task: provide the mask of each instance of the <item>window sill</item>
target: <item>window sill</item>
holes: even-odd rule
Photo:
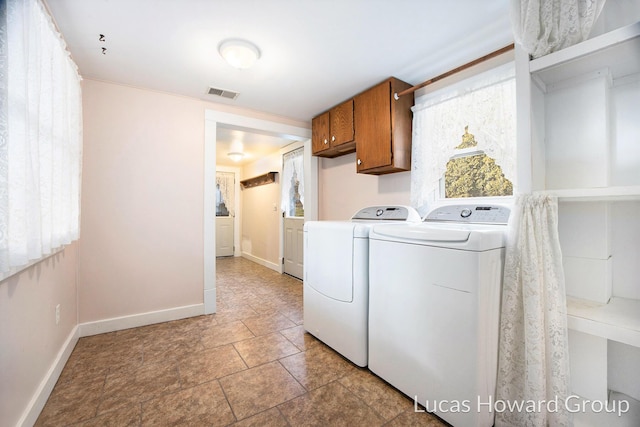
[[[24,265],[11,268],[10,270],[4,273],[0,273],[0,282],[4,281],[32,267],[41,262],[46,260],[51,257],[65,250],[68,245],[64,245],[54,249],[53,249],[51,253],[44,256],[36,260],[31,261]]]

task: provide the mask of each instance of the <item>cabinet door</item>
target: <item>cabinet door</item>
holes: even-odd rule
[[[392,161],[391,118],[391,97],[389,81],[386,81],[357,96],[354,101],[354,113],[356,133],[357,171],[361,172],[366,170],[390,165]]]
[[[349,142],[353,141],[354,137],[354,105],[353,100],[349,100],[333,108],[330,112],[330,121],[331,145],[333,147]]]
[[[315,154],[323,151],[330,148],[329,137],[330,139],[329,130],[329,111],[312,119],[312,153]]]

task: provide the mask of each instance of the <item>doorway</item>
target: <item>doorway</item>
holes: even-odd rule
[[[281,203],[283,218],[284,240],[284,247],[283,268],[285,273],[302,280],[303,276],[303,238],[304,216],[304,145],[285,153],[282,157],[283,161],[282,171],[281,198]]]
[[[236,177],[234,172],[228,172],[217,170],[216,173],[216,257],[224,257],[233,256],[235,248],[234,240],[234,219],[236,215],[235,206],[235,187]]]
[[[304,161],[305,185],[304,183],[305,201],[304,220],[316,220],[318,212],[318,191],[317,182],[318,162],[317,158],[311,156],[311,129],[219,111],[205,110],[204,182],[204,314],[216,313],[216,214],[215,202],[216,166],[216,134],[218,126],[232,127],[281,137],[293,141],[301,141],[305,148]],[[284,225],[282,224],[278,233],[280,237],[280,254],[283,258],[283,234]]]

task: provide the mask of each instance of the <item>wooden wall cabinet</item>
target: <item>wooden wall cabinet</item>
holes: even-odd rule
[[[357,173],[378,175],[411,170],[411,143],[412,133],[411,129],[412,121],[411,108],[414,102],[413,93],[403,96],[396,100],[393,95],[411,87],[408,83],[393,77],[354,97],[354,115]]]
[[[335,157],[354,152],[356,148],[354,138],[354,101],[351,99],[312,119],[312,151],[313,155],[324,157]]]

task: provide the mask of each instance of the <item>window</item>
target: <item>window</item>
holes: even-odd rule
[[[505,177],[501,167],[497,164],[495,160],[482,151],[477,149],[477,143],[474,135],[468,132],[468,127],[466,125],[461,144],[456,147],[454,156],[447,162],[444,177],[444,198],[484,197],[513,196],[513,185],[510,180]]]
[[[235,174],[231,172],[216,171],[216,216],[234,216],[235,196]]]
[[[514,64],[510,63],[496,68],[438,91],[417,98],[414,108],[412,155],[411,196],[413,206],[422,209],[439,200],[455,198],[484,197],[500,197],[513,195],[516,155],[515,76]]]
[[[54,28],[51,19],[38,0],[6,0],[0,6],[0,24],[6,31],[0,33],[0,98],[3,104],[0,109],[0,272],[3,278],[20,267],[49,254],[56,249],[77,239],[79,235],[81,155],[82,150],[80,77],[59,33]]]
[[[304,171],[303,167],[304,151],[304,147],[300,147],[283,155],[282,192],[281,208],[287,217],[304,217]]]

